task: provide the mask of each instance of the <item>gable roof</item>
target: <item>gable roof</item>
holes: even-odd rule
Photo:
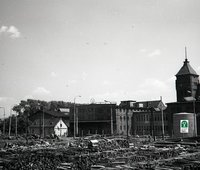
[[[198,77],[198,75],[195,71],[190,65],[188,60],[186,59],[185,58],[184,64],[176,75],[176,76],[187,75],[197,75]]]
[[[44,113],[47,114],[48,114],[54,117],[60,118],[65,117],[69,117],[69,113],[67,112],[53,111],[46,111],[45,109]],[[33,116],[38,113],[44,112],[42,110],[38,110],[35,114],[31,115]]]
[[[67,126],[65,122],[61,119],[59,121],[58,120],[56,124],[55,122],[54,128],[55,128],[59,127],[60,129],[60,123],[64,124],[65,125],[61,127],[63,128],[67,128]]]
[[[65,117],[69,116],[68,112],[52,111],[45,111],[45,113],[49,114],[55,117]]]

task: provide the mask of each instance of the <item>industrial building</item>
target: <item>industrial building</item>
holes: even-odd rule
[[[168,134],[168,123],[166,108],[162,102],[162,100],[137,102],[132,100],[127,100],[129,101],[122,101],[118,107],[116,109],[116,118],[117,124],[116,122],[117,130],[117,134],[130,136],[131,135],[143,135],[160,136]]]
[[[113,135],[116,131],[116,114],[115,107],[116,109],[116,104],[107,104],[105,103],[101,104],[93,103],[91,104],[81,104],[77,105],[74,113],[74,108],[71,108],[70,115],[70,134],[74,134],[75,132],[75,136],[82,136],[94,134],[109,135]]]
[[[191,66],[187,58],[187,53],[185,53],[185,57],[186,57],[183,65],[176,75],[176,90],[177,102],[167,103],[167,111],[169,114],[169,128],[170,135],[171,135],[175,137],[180,137],[180,128],[181,124],[180,124],[182,120],[189,120],[189,124],[194,126],[190,126],[188,127],[193,129],[191,130],[189,129],[187,133],[186,133],[181,136],[186,136],[190,137],[193,136],[200,135],[200,119],[199,115],[200,111],[200,91],[199,76],[196,72]],[[179,129],[179,131],[176,130]]]

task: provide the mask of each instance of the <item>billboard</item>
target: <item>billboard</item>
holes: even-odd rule
[[[188,133],[189,131],[189,120],[180,120],[180,133]]]

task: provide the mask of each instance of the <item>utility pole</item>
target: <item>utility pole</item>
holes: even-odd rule
[[[3,133],[5,136],[5,120],[6,122],[5,117],[5,107],[4,110],[4,116],[3,129]]]
[[[126,114],[126,118],[127,130],[127,141],[129,137],[128,130],[129,132],[128,119],[128,110],[127,108]]]
[[[15,135],[17,138],[17,124],[18,118],[17,120],[17,115],[16,113],[16,117],[15,121],[16,119],[15,128]]]
[[[164,122],[163,109],[162,100],[162,96],[160,96],[160,99],[161,105],[160,107],[162,119],[162,138],[164,141],[164,134],[165,136],[164,127]]]
[[[3,109],[3,119],[4,117],[3,124],[3,135],[5,135],[5,107],[0,107],[1,108]]]
[[[44,122],[44,106],[42,112],[43,113],[42,116],[43,123],[42,130],[43,134],[42,132],[43,139],[45,137],[45,133]]]
[[[79,132],[78,123],[78,108],[77,107],[75,108],[76,112],[76,136],[79,136]]]
[[[197,99],[193,98],[193,105],[194,119],[194,136],[196,137],[197,136],[196,125],[196,113],[195,104],[196,100]]]
[[[79,95],[77,96],[75,96],[74,99],[74,140],[76,136],[76,130],[77,130],[78,133],[78,119],[76,121],[76,98],[78,97],[82,97]],[[77,126],[76,127],[76,125],[77,125]],[[76,129],[76,128],[77,128],[77,129]]]
[[[12,119],[11,121],[12,115],[12,109],[11,107],[10,112],[9,125],[9,134],[8,134],[10,138],[11,130],[11,125]]]
[[[111,104],[111,111],[110,115],[111,123],[111,135],[113,135],[113,117],[112,104],[110,101],[105,100],[103,101],[107,102]]]
[[[150,127],[151,135],[155,141],[154,127],[154,119],[153,110],[154,110],[152,106],[150,109]]]
[[[29,106],[31,105],[27,104],[26,103],[24,112],[26,112],[26,134],[27,144],[28,142],[28,136],[29,128],[28,130],[29,126],[29,117],[28,119],[29,115],[29,111],[31,110],[27,109],[31,107]]]
[[[113,135],[113,117],[112,104],[111,105],[111,135]]]
[[[76,136],[76,125],[75,124],[76,120],[75,119],[76,119],[76,115],[75,114],[76,114],[75,107],[75,97],[74,99],[74,140]]]

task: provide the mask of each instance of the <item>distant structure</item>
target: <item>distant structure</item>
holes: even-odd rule
[[[28,133],[32,134],[37,135],[41,137],[45,137],[53,135],[62,136],[68,136],[69,130],[69,112],[68,110],[60,111],[51,111],[39,110],[33,115],[29,118],[31,120],[31,124],[29,127],[30,132]]]
[[[176,84],[177,98],[177,102],[183,102],[187,100],[186,96],[187,97],[190,97],[192,100],[192,98],[198,100],[200,95],[199,92],[200,92],[199,90],[200,86],[199,81],[199,76],[192,67],[191,67],[187,58],[187,52],[185,47],[185,60],[183,65],[176,75]]]
[[[173,125],[174,125],[175,121],[173,120],[174,114],[181,113],[194,113],[194,118],[192,123],[194,124],[192,134],[190,133],[184,134],[184,137],[188,137],[195,136],[200,133],[199,115],[200,111],[200,91],[199,76],[189,63],[187,56],[187,50],[185,47],[185,60],[183,65],[176,75],[176,88],[177,102],[169,103],[167,103],[167,110],[170,116],[169,117],[169,127],[170,127],[169,131],[171,135],[180,136],[176,134],[173,133],[177,130],[173,129]],[[176,115],[176,117],[179,116],[188,115],[186,114],[178,114],[180,115]],[[179,132],[181,130],[179,124],[178,127],[174,126],[175,129],[175,127],[179,128]],[[190,115],[189,118],[191,114],[187,114]]]
[[[165,112],[166,107],[164,105],[161,100],[149,101],[145,101],[137,102],[133,100],[129,100],[125,101],[121,101],[120,105],[116,108],[116,122],[117,134],[130,136],[131,135],[145,135],[158,136],[162,136],[163,132],[164,129],[166,135],[167,133],[168,135],[168,129],[167,112]],[[161,109],[163,109],[163,118],[162,120],[162,116]]]
[[[73,134],[74,136],[74,126],[75,128],[75,132],[76,132],[75,136],[80,136],[78,137],[89,135],[99,134],[100,135],[112,135],[115,133],[116,129],[116,111],[115,113],[116,104],[108,103],[110,104],[101,104],[94,103],[90,104],[81,104],[77,105],[76,115],[75,117],[75,121],[74,120],[74,113],[73,108],[71,108],[70,115],[70,132],[71,136]],[[75,127],[74,124],[74,122],[75,123]]]

